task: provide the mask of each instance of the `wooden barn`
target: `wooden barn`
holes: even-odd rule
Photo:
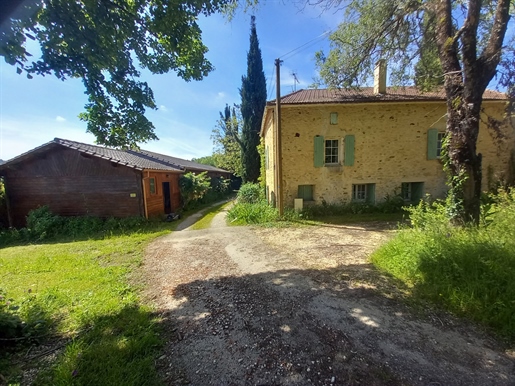
[[[198,172],[207,171],[210,176],[230,178],[229,172],[206,165],[147,151],[119,150],[56,138],[54,140],[8,161],[0,166],[0,175],[4,181],[6,190],[9,225],[16,227],[24,226],[28,212],[41,206],[47,205],[53,213],[64,216],[76,216],[89,215],[101,217],[158,216],[177,211],[180,207],[179,176],[187,171]]]

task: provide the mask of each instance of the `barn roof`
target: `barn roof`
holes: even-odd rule
[[[80,152],[86,154],[139,170],[143,170],[184,171],[190,170],[195,171],[215,171],[228,173],[227,171],[209,166],[178,158],[143,150],[128,150],[116,149],[95,145],[86,144],[59,138],[55,138],[54,140],[49,142],[9,160],[4,164],[0,166],[0,171],[5,168],[26,160],[34,156],[48,151],[54,148],[63,146]]]

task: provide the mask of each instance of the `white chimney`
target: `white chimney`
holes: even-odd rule
[[[386,92],[386,66],[387,68],[386,62],[384,59],[380,59],[376,64],[376,66],[374,72],[374,94],[385,94]]]

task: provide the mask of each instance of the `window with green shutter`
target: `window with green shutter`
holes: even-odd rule
[[[356,184],[352,185],[352,190],[353,194],[352,197],[352,201],[357,202],[361,202],[373,204],[375,203],[375,184],[371,183],[372,184]]]
[[[318,135],[314,137],[314,167],[320,167],[324,166],[324,147],[325,143],[324,141],[324,137]]]
[[[401,195],[404,200],[408,202],[417,203],[423,198],[424,194],[424,182],[409,182],[407,183],[401,183]]]
[[[428,130],[427,135],[427,159],[429,160],[436,159],[439,157],[438,152],[438,130],[433,128],[432,128]]]
[[[312,201],[313,199],[313,185],[299,185],[298,188],[298,193],[297,198],[301,198],[305,201]]]
[[[149,181],[150,194],[156,194],[156,189],[155,178],[150,178]]]
[[[344,141],[345,145],[344,154],[344,165],[347,166],[353,166],[354,162],[355,137],[354,135],[346,135]]]

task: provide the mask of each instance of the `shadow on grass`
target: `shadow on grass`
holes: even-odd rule
[[[50,384],[73,385],[159,385],[161,382],[155,369],[154,360],[162,343],[158,334],[159,329],[157,315],[143,308],[134,305],[125,307],[119,312],[99,317],[91,321],[83,327],[83,331],[75,339],[70,340],[51,367],[40,374],[34,385],[46,385]]]

